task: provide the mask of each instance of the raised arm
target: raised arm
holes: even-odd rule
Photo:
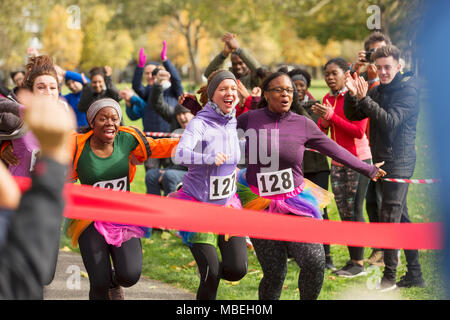
[[[168,103],[164,100],[163,91],[163,87],[158,83],[157,83],[153,86],[152,91],[150,97],[150,102],[154,110],[166,121],[170,123],[174,118],[175,117],[174,108],[170,107]],[[163,72],[163,70],[159,72],[157,76],[161,76],[159,74]]]
[[[64,185],[66,168],[70,158],[70,153],[67,147],[68,133],[75,128],[75,119],[73,115],[48,97],[42,97],[23,103],[28,107],[25,116],[25,121],[38,139],[41,146],[42,158],[36,165],[36,169],[32,174],[32,186],[22,197],[18,209],[12,217],[8,232],[7,243],[1,248],[0,263],[0,298],[5,299],[42,299],[43,293],[43,285],[51,276],[56,255],[55,244],[59,239],[64,203],[62,192]]]
[[[358,172],[367,176],[372,179],[376,176],[379,170],[376,166],[367,164],[351,154],[351,153],[326,136],[311,119],[305,119],[305,132],[308,132],[308,136],[307,145],[312,148],[342,164]]]

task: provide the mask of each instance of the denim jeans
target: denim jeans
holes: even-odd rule
[[[400,223],[410,223],[411,221],[408,214],[407,201],[407,197],[409,184],[381,181],[377,181],[376,186],[376,191],[380,193],[382,198],[381,207],[379,214],[379,222]],[[384,277],[391,281],[395,281],[396,277],[396,270],[398,262],[398,249],[384,249],[384,262],[385,264]],[[421,269],[419,262],[419,255],[418,250],[404,250],[407,263],[407,268],[408,272],[411,276],[418,277],[422,276]]]
[[[161,169],[153,168],[148,170],[146,174],[145,181],[147,189],[147,193],[150,194],[161,195],[161,186],[165,196],[166,196],[170,193],[176,191],[176,187],[182,180],[187,171],[174,169],[166,169],[162,175],[162,180],[160,185],[159,180],[161,176]]]

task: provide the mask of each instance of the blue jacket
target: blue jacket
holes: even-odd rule
[[[155,111],[152,107],[150,101],[150,94],[153,86],[148,85],[144,87],[142,84],[142,79],[144,68],[136,67],[132,82],[132,87],[139,97],[146,101],[146,106],[143,113],[135,113],[135,108],[126,108],[126,113],[131,120],[137,120],[142,117],[144,131],[165,132],[170,132],[170,124],[167,122],[160,116]],[[171,87],[167,89],[163,92],[164,99],[173,109],[178,102],[178,98],[183,92],[183,90],[181,78],[178,72],[172,63],[168,59],[163,62],[163,65],[167,71],[171,74]]]
[[[344,107],[344,114],[350,120],[359,120],[369,117],[369,138],[372,155],[374,163],[385,161],[385,165],[381,168],[386,171],[388,178],[408,178],[412,176],[414,171],[416,158],[415,146],[416,128],[419,112],[419,85],[417,79],[409,73],[405,74],[397,73],[393,80],[387,85],[380,84],[369,91],[366,97],[358,101],[356,97],[351,97],[348,92],[345,96]]]
[[[78,109],[78,104],[80,100],[82,91],[81,90],[78,94],[70,93],[66,95],[64,95],[64,97],[73,109],[76,115],[78,128],[88,125],[87,119],[86,118],[86,114]],[[80,74],[75,72],[70,71],[66,71],[65,79],[70,80],[76,81],[82,83],[82,79]],[[89,78],[88,80],[87,78],[88,83],[90,82]]]

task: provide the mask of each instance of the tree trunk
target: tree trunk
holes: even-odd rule
[[[185,37],[187,45],[190,63],[191,63],[190,74],[191,79],[197,84],[202,83],[202,76],[198,67],[197,60],[198,62],[198,38],[199,26],[195,26],[195,24],[189,19],[187,25],[183,24],[179,15],[175,15],[177,20],[180,28],[181,34]],[[193,36],[196,37],[193,42]]]

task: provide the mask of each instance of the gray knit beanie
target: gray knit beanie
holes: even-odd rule
[[[109,98],[103,98],[105,99],[101,99],[97,100],[91,104],[86,114],[88,123],[91,124],[95,117],[98,112],[102,109],[107,107],[111,107],[115,109],[117,112],[120,119],[121,121],[122,119],[122,111],[120,106],[118,102],[113,99]]]
[[[227,70],[223,70],[223,71],[217,73],[210,81],[210,82],[207,87],[207,94],[209,99],[211,100],[214,94],[214,93],[218,86],[223,80],[227,79],[231,79],[235,81],[237,84],[237,81],[234,75],[234,74]]]

